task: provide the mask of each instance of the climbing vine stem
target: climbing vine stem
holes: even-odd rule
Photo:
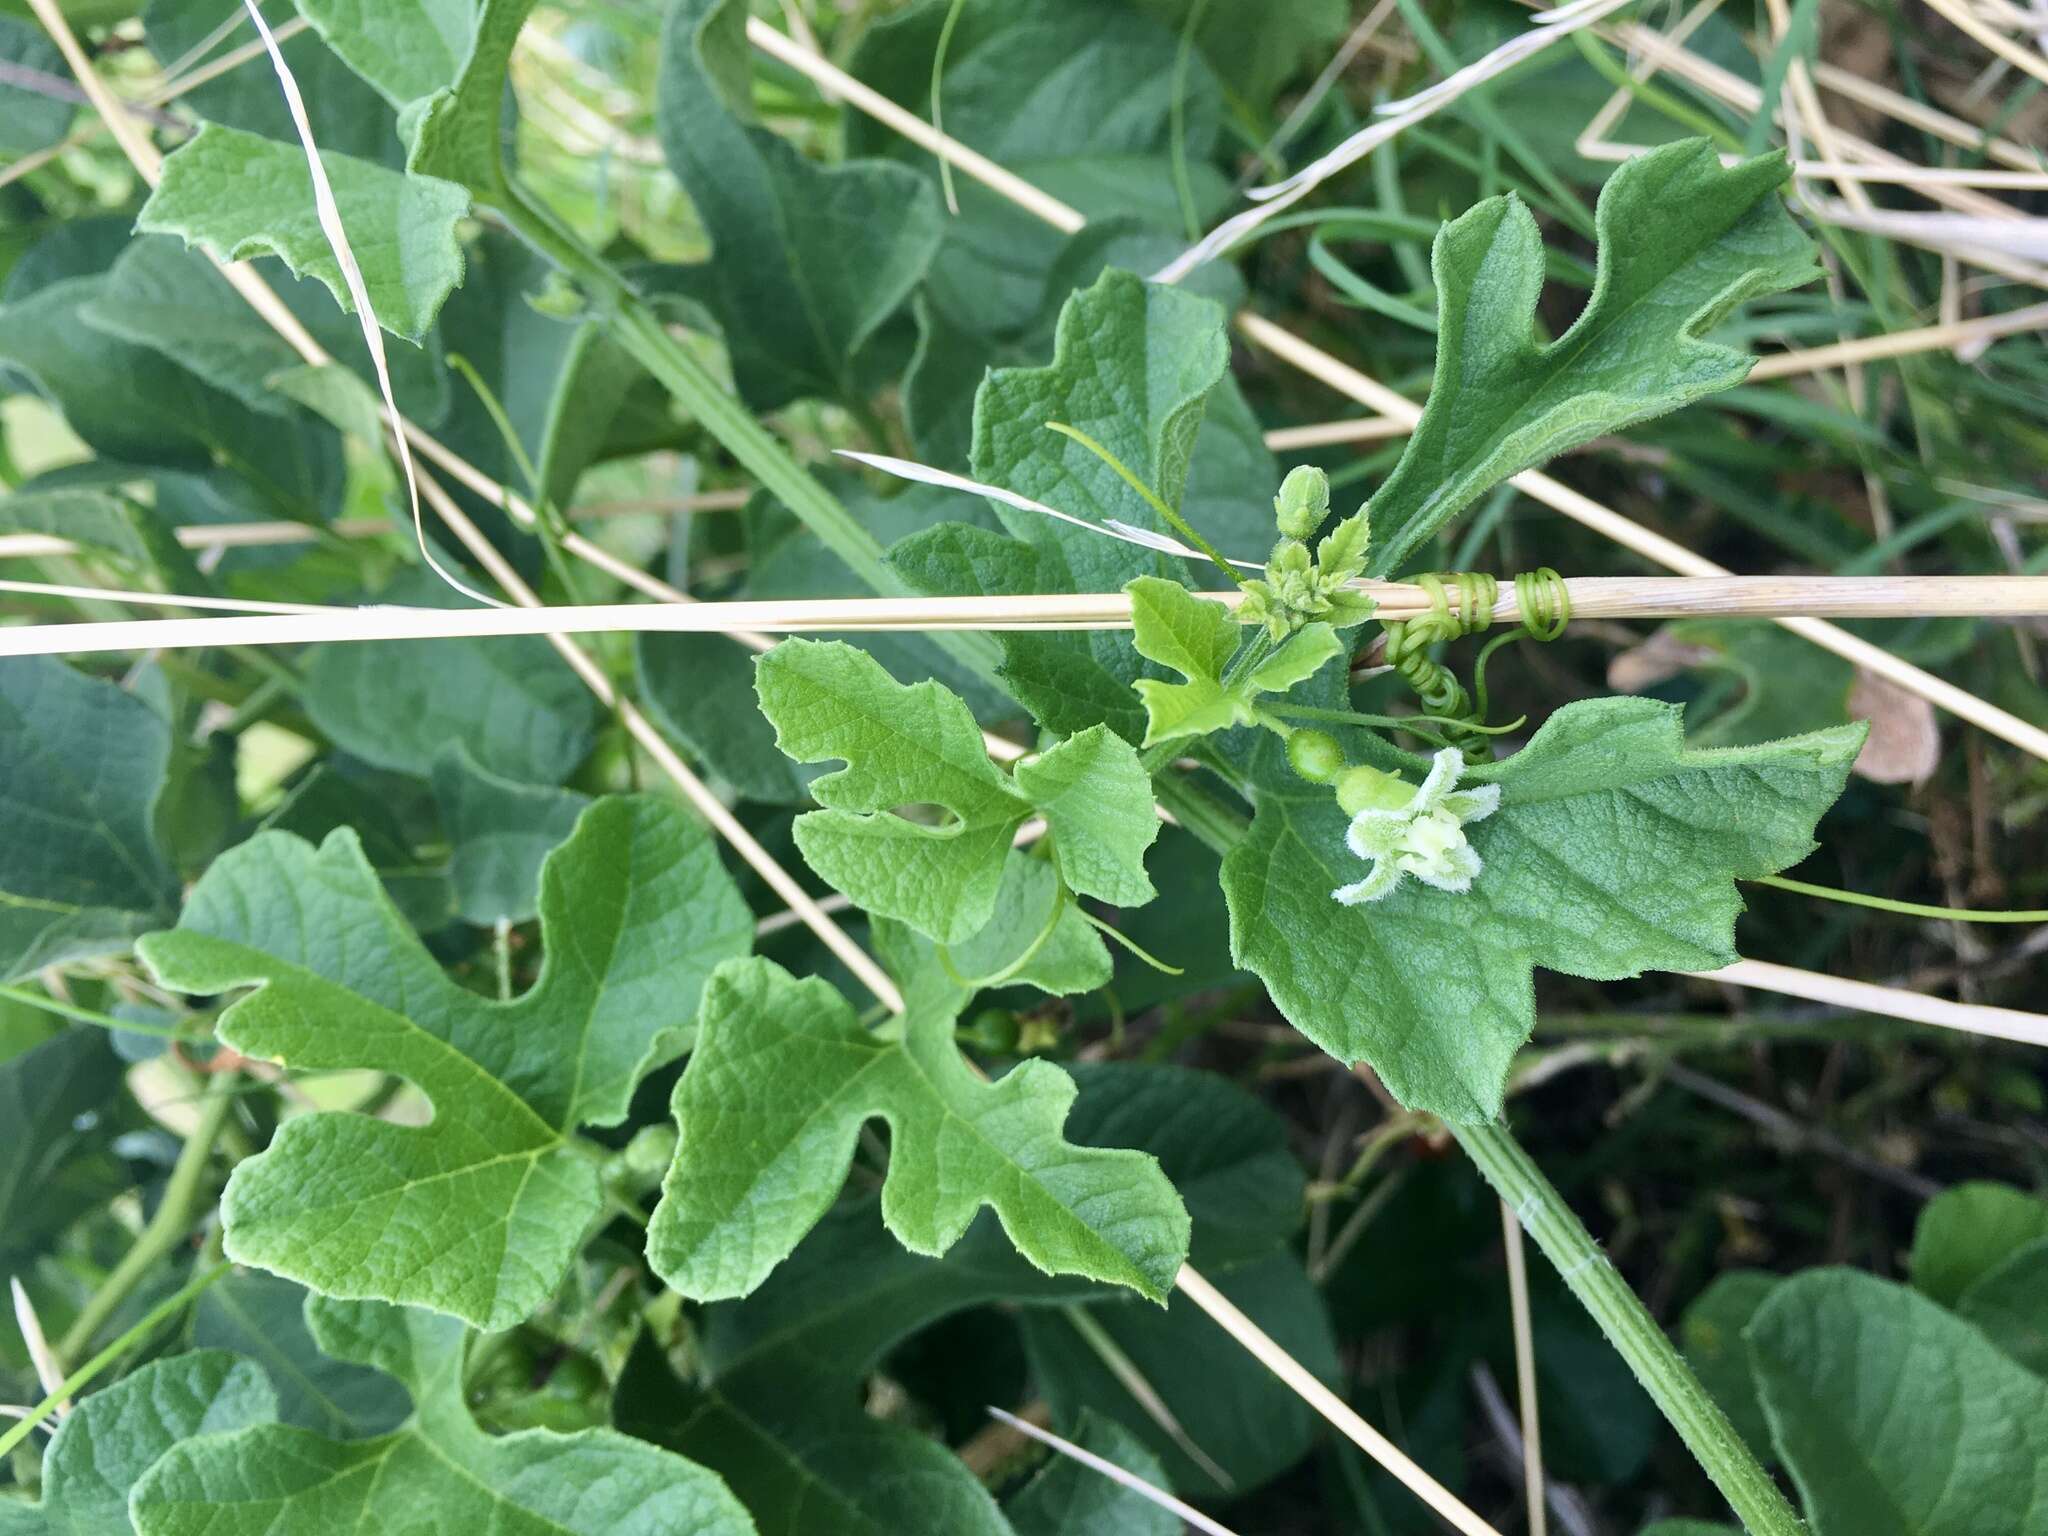
[[[124,1256],[81,1309],[59,1343],[59,1356],[69,1360],[81,1352],[140,1284],[153,1276],[160,1262],[186,1240],[199,1213],[210,1203],[211,1193],[205,1174],[235,1097],[238,1074],[232,1070],[213,1073],[200,1099],[197,1121],[183,1145],[153,1217]]]
[[[163,1322],[177,1315],[233,1266],[221,1262],[200,1273],[175,1293],[158,1304],[110,1344],[63,1380],[59,1385],[4,1432],[0,1432],[0,1459],[6,1458],[39,1425],[109,1367],[150,1336]]]
[[[1503,1123],[1449,1126],[1450,1130],[1553,1265],[1688,1446],[1752,1536],[1803,1536],[1805,1525],[1669,1339],[1564,1200]]]
[[[909,590],[888,563],[877,540],[670,331],[666,322],[614,269],[547,210],[510,187],[497,210],[509,225],[562,270],[588,296],[594,317],[755,479],[812,530],[871,590],[883,595],[908,595]],[[996,646],[989,636],[936,630],[929,638],[983,680],[998,685]]]
[[[1806,1536],[1807,1528],[1665,1334],[1556,1189],[1502,1123],[1447,1126],[1544,1253],[1690,1449],[1752,1536]],[[1219,854],[1227,854],[1249,830],[1244,818],[1171,769],[1155,778],[1160,800],[1181,825]]]

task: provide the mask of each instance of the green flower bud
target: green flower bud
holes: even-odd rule
[[[1358,766],[1346,770],[1336,782],[1337,799],[1345,814],[1356,817],[1364,809],[1399,810],[1410,804],[1415,796],[1416,786],[1389,772],[1368,766]]]
[[[1317,783],[1330,783],[1345,768],[1345,758],[1341,745],[1328,733],[1318,729],[1302,728],[1294,731],[1287,737],[1287,749],[1290,763],[1296,773],[1306,780]]]
[[[1328,514],[1330,503],[1329,483],[1324,471],[1312,465],[1302,465],[1290,471],[1283,481],[1274,502],[1276,521],[1280,532],[1287,537],[1305,540],[1317,529]]]

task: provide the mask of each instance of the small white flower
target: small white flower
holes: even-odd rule
[[[1344,905],[1361,905],[1384,899],[1408,874],[1437,889],[1459,894],[1468,890],[1483,864],[1467,840],[1465,826],[1491,814],[1499,807],[1500,787],[1490,783],[1460,790],[1455,786],[1465,763],[1457,749],[1446,749],[1437,753],[1424,783],[1418,789],[1371,769],[1353,771],[1373,776],[1347,797],[1346,809],[1358,803],[1345,840],[1353,853],[1372,864],[1366,877],[1331,893]]]

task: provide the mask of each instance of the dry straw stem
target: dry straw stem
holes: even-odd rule
[[[1783,616],[1776,621],[1814,643],[2048,762],[2048,732],[1821,619]],[[1728,577],[1729,571],[1670,539],[1647,529],[1540,471],[1517,474],[1511,482],[1523,492],[1652,561],[1691,577]],[[1239,328],[1257,344],[1381,414],[1414,422],[1421,411],[1403,396],[1256,315],[1246,313],[1238,317]]]
[[[1788,73],[1789,101],[1780,101],[1777,118],[1795,139],[1802,115],[1815,126],[1816,141],[1826,138],[1825,161],[1847,161],[1891,171],[1931,200],[1957,210],[2007,222],[2028,220],[2020,210],[1954,180],[1923,174],[1924,168],[1844,131],[1826,126],[1802,74]],[[1685,38],[1720,2],[1706,0],[1666,35],[1632,21],[1599,30],[1602,37],[1641,54],[1649,67],[1636,70],[1637,78],[1646,79],[1661,69],[1750,115],[1763,110],[1760,88],[1682,46]],[[1893,238],[1909,239],[1956,256],[1986,270],[2038,287],[2048,287],[2048,268],[1993,249],[1958,243],[1956,237],[1941,237],[1930,231],[1895,231]],[[1625,154],[1637,146],[1585,142],[1612,125],[1620,111],[1612,98],[1581,133],[1581,145],[1588,153]],[[1853,203],[1863,195],[1855,182],[1842,185]],[[2022,158],[2016,169],[2039,170],[2039,161]],[[1825,211],[1808,210],[1826,218]]]
[[[1513,1331],[1527,1519],[1530,1536],[1547,1536],[1547,1520],[1534,1347],[1523,1228],[1512,1206],[1504,1201],[1500,1204]]]
[[[256,603],[35,583],[0,582],[0,588],[174,606],[242,609],[234,618],[41,624],[0,630],[0,655],[88,654],[157,649],[610,633],[711,633],[746,636],[765,647],[773,634],[903,631],[1061,631],[1130,628],[1131,600],[1122,593],[1039,594],[1010,597],[917,597],[521,606],[516,609],[452,609],[375,605],[354,607]],[[2048,617],[2048,577],[1797,577],[1571,578],[1563,582],[1574,618],[1784,617],[1822,613],[1845,617]],[[1377,602],[1376,617],[1387,622],[1418,618],[1434,608],[1423,587],[1366,580],[1354,585]],[[1513,595],[1498,599],[1490,613],[1497,623],[1520,617]],[[1199,594],[1234,609],[1241,591]]]
[[[388,535],[398,530],[385,518],[353,518],[322,525],[284,520],[178,526],[170,531],[181,547],[197,552],[314,543],[330,538],[365,539]],[[750,497],[748,491],[718,491],[658,500],[591,505],[566,511],[572,520],[736,510]],[[0,558],[45,558],[90,555],[92,551],[69,539],[47,534],[0,534]]]
[[[1236,1536],[1235,1532],[1164,1490],[1138,1477],[1124,1468],[1026,1419],[992,1406],[986,1410],[998,1421],[1024,1437],[1045,1444],[1060,1454],[1083,1465],[1172,1514],[1204,1536]]]
[[[1989,134],[1978,126],[1825,61],[1817,61],[1813,67],[1814,80],[1823,88],[1968,150],[1979,151],[2009,168],[2025,171],[2037,169],[2040,163],[2038,154],[2009,139]]]
[[[1967,0],[1927,0],[1930,7],[1983,46],[2044,84],[2048,84],[2048,60],[2040,52],[2015,42],[1983,21],[1971,10]]]
[[[1676,39],[1637,22],[1624,21],[1601,31],[1610,41],[1644,56],[1652,65],[1716,97],[1741,112],[1755,114],[1763,109],[1762,89],[1687,48]],[[1926,191],[1930,199],[1962,211],[2015,220],[2028,217],[2016,208],[1967,188],[1931,183]],[[1913,170],[1915,164],[1844,130],[1835,132],[1845,157],[1859,163]],[[2038,169],[2036,161],[2015,168]],[[1781,102],[1778,118],[1785,116]]]
[[[2025,1044],[2048,1047],[2048,1017],[2006,1008],[1949,1001],[1873,983],[1838,978],[1762,961],[1743,960],[1717,971],[1687,973],[1702,979],[1765,990],[1863,1013],[1875,1014]]]
[[[790,909],[794,911],[858,980],[894,1011],[901,1011],[902,997],[884,971],[832,920],[690,769],[646,717],[618,693],[600,666],[564,634],[550,633],[547,640],[592,692],[614,712],[633,738],[692,804]],[[161,175],[161,158],[90,65],[55,0],[29,0],[32,7],[139,174],[153,186]],[[521,609],[540,609],[541,600],[438,483],[421,472],[418,487],[446,526]],[[256,273],[244,265],[219,264],[236,289],[310,365],[325,365],[328,357]],[[403,430],[417,431],[399,417]]]
[[[1063,230],[1077,231],[1086,221],[1078,211],[1048,196],[868,89],[834,65],[762,24],[750,23],[749,36],[761,49],[819,84],[839,91],[849,102]],[[1805,617],[1779,620],[1795,633],[2047,761],[2048,733],[1826,622]],[[1516,475],[1514,484],[1528,494],[1650,560],[1687,576],[1728,576],[1727,570],[1538,471]],[[1422,413],[1411,401],[1261,317],[1247,312],[1238,317],[1239,328],[1257,345],[1389,418],[1412,425]],[[1625,24],[1622,31],[1640,32],[1661,45],[1662,35]]]
[[[144,111],[162,106],[266,53],[262,39],[256,39],[186,73],[173,73],[157,86],[135,97],[134,108]],[[25,155],[0,169],[0,188],[30,174],[104,132],[104,118],[90,119],[57,143]],[[303,16],[294,16],[274,29],[273,36],[279,43],[290,39],[310,25]],[[238,11],[232,20],[237,27],[244,19]],[[222,36],[233,28],[223,27]]]
[[[1499,1532],[1427,1474],[1403,1452],[1383,1436],[1190,1267],[1184,1266],[1176,1279],[1176,1289],[1187,1295],[1331,1424],[1410,1487],[1441,1518],[1465,1536],[1500,1536]]]

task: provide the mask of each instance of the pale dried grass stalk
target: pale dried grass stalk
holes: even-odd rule
[[[244,0],[245,9],[270,57],[309,170],[318,224],[339,268],[357,318],[379,388],[406,485],[419,554],[427,566],[450,588],[486,606],[500,606],[499,600],[472,587],[442,565],[432,551],[425,534],[419,484],[391,379],[381,324],[375,312],[323,164],[298,84],[255,0]]]
[[[2048,733],[1833,626],[1809,619],[1781,620],[1798,634],[2048,761]],[[1728,575],[1725,569],[1539,472],[1529,470],[1514,482],[1534,497],[1655,562],[1686,575]],[[1413,423],[1421,413],[1410,401],[1257,315],[1239,315],[1238,328],[1267,350],[1388,417]],[[1035,212],[1046,198],[1020,178],[931,130],[928,124],[863,88],[841,90],[848,101],[936,153],[946,154],[955,165]],[[769,28],[754,26],[748,32],[757,46],[819,83],[842,87],[859,86],[849,75]],[[1654,32],[1625,22],[1619,30],[1661,48],[1664,57],[1696,58]],[[1069,232],[1080,227],[1081,215],[1062,204],[1063,217],[1048,220]],[[1748,110],[1760,109],[1760,91],[1719,71],[1752,98]],[[1979,196],[1952,188],[1949,197]]]
[[[1322,183],[1359,162],[1406,130],[1455,103],[1465,92],[1530,59],[1571,34],[1620,10],[1633,0],[1569,0],[1566,4],[1535,14],[1531,28],[1414,96],[1379,106],[1379,120],[1362,129],[1294,176],[1246,194],[1258,204],[1229,218],[1153,275],[1153,281],[1172,284],[1246,239],[1271,218],[1304,199]]]
[[[1175,1516],[1206,1536],[1236,1536],[1230,1529],[1171,1494],[1117,1465],[1050,1431],[999,1408],[990,1405],[986,1411],[1000,1422],[1026,1437],[1047,1445],[1060,1454],[1108,1478]]]
[[[1530,1536],[1547,1536],[1546,1482],[1542,1457],[1534,1345],[1523,1228],[1512,1206],[1504,1201],[1500,1205],[1508,1280],[1517,1382],[1526,1514]]]
[[[1181,1268],[1175,1288],[1195,1302],[1235,1340],[1343,1434],[1406,1485],[1438,1515],[1465,1536],[1501,1536],[1501,1534],[1366,1421],[1189,1266]]]

